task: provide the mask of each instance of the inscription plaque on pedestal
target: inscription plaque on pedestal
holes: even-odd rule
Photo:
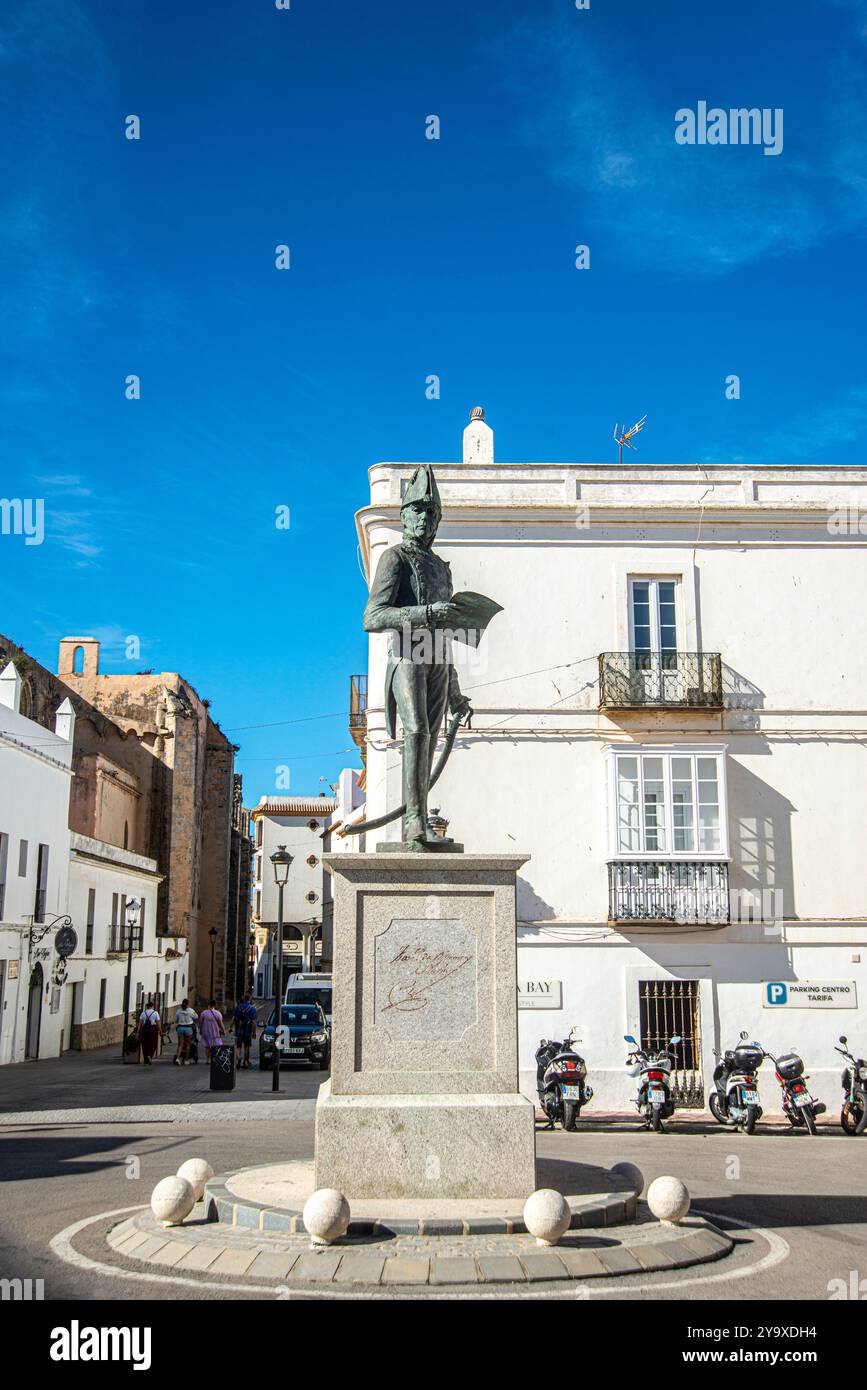
[[[458,918],[421,919],[394,919],[388,929],[376,938],[373,1010],[375,1027],[386,1029],[392,1040],[460,1041],[467,1029],[477,1022],[477,962],[476,939]]]

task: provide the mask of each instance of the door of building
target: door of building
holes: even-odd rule
[[[683,1108],[704,1109],[700,1040],[699,985],[698,980],[651,980],[639,982],[640,1038],[642,1046],[648,1050],[665,1047],[672,1036],[679,1035],[683,1041],[675,1048],[672,1074],[672,1093],[677,1105]]]
[[[64,1005],[64,1020],[61,1041],[61,1052],[71,1050],[73,1046],[73,1035],[74,1025],[81,1022],[81,1010],[83,986],[83,982],[71,983],[67,982],[64,988],[65,992]]]
[[[26,1059],[36,1059],[39,1054],[43,985],[43,973],[41,964],[36,964],[31,974],[29,986],[25,1054]]]

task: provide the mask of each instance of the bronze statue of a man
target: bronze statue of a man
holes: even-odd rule
[[[468,716],[471,712],[470,702],[461,692],[444,631],[458,626],[458,611],[451,601],[454,592],[449,565],[433,552],[432,545],[441,519],[441,502],[433,470],[424,464],[414,470],[400,511],[404,530],[402,542],[386,551],[380,559],[364,614],[364,628],[368,633],[395,632],[388,663],[385,694],[386,725],[390,737],[395,738],[398,714],[404,731],[403,770],[404,821],[403,840],[408,848],[422,851],[439,847],[428,823],[428,792],[437,740],[448,707],[453,715]]]

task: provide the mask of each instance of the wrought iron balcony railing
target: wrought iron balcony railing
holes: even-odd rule
[[[367,679],[367,674],[351,675],[350,698],[349,731],[351,736],[356,744],[364,750],[366,746]]]
[[[614,921],[652,921],[722,925],[728,923],[730,912],[727,863],[715,861],[618,861],[609,863],[609,918]]]
[[[143,948],[143,930],[140,925],[132,928],[118,924],[114,924],[109,927],[109,937],[107,949],[107,954],[112,955],[126,954],[129,949],[129,935],[132,930],[132,946],[134,952],[141,952]]]
[[[719,653],[696,652],[616,652],[600,654],[599,662],[600,707],[611,708],[669,707],[674,708],[722,708],[723,702],[721,657]]]

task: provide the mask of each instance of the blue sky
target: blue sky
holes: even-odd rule
[[[293,793],[316,792],[345,765],[358,765],[346,729],[349,674],[366,666],[353,512],[366,501],[366,468],[379,459],[457,459],[469,407],[485,405],[500,460],[613,460],[612,424],[650,413],[637,458],[641,462],[865,463],[867,409],[864,347],[867,198],[867,7],[852,0],[698,6],[691,0],[595,0],[582,12],[569,0],[440,0],[433,6],[394,0],[296,0],[283,12],[269,0],[152,0],[136,7],[111,0],[21,0],[0,18],[0,113],[6,134],[0,182],[0,424],[4,496],[46,499],[46,539],[40,547],[0,535],[0,627],[51,667],[63,634],[100,635],[104,670],[182,670],[240,746],[248,804],[275,788],[275,768],[289,765]],[[784,151],[675,144],[675,110],[708,106],[784,109]],[[291,246],[292,270],[274,269],[275,246]],[[576,244],[591,246],[590,270],[574,269]],[[127,375],[141,376],[141,400],[124,399]],[[127,115],[141,117],[141,140],[124,138]],[[127,662],[122,639],[138,635],[142,655]],[[740,375],[741,399],[726,400],[725,377]],[[426,400],[425,379],[440,375],[441,399]],[[425,139],[425,118],[439,115],[441,139]],[[273,523],[279,505],[292,509],[288,532]]]

